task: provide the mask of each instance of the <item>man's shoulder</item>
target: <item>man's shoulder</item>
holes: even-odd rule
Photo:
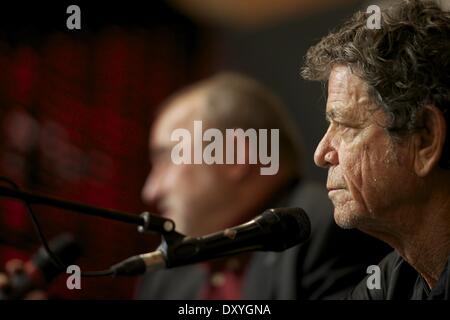
[[[396,250],[393,250],[383,258],[378,265],[381,275],[383,282],[387,282],[392,279],[393,276],[399,272],[406,262],[404,260],[398,253]]]
[[[368,272],[369,274],[353,289],[348,298],[352,300],[385,300],[394,298],[393,292],[397,292],[400,286],[414,286],[415,282],[415,275],[401,280],[405,280],[410,283],[400,283],[399,279],[402,272],[403,274],[405,268],[411,269],[410,267],[397,252],[394,250],[383,258],[379,264],[370,268]]]
[[[446,265],[439,279],[437,284],[432,290],[428,299],[433,300],[450,300],[450,256],[449,254]]]

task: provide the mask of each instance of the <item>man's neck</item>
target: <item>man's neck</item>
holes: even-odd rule
[[[450,252],[450,199],[440,196],[433,196],[427,204],[422,206],[414,205],[400,215],[401,220],[396,227],[376,234],[376,236],[389,244],[412,266],[418,271],[431,289],[435,286],[444,268]]]

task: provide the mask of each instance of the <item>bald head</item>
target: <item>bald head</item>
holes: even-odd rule
[[[219,74],[186,88],[168,99],[164,105],[159,120],[173,113],[178,115],[170,117],[184,121],[184,125],[192,127],[194,119],[203,121],[205,127],[216,128],[223,132],[227,129],[240,128],[244,130],[251,129],[279,129],[280,137],[280,167],[292,176],[300,176],[302,159],[299,131],[287,113],[279,98],[272,94],[270,90],[254,80],[239,74],[227,72]]]

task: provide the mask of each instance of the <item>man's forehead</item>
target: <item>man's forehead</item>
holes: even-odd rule
[[[328,97],[334,100],[334,99],[338,100],[344,98],[348,99],[350,97],[355,99],[359,99],[367,97],[367,90],[368,86],[363,80],[354,74],[352,72],[350,68],[345,66],[337,66],[332,69],[329,77],[328,86]]]
[[[370,103],[367,88],[367,84],[362,80],[351,72],[350,68],[343,66],[336,66],[331,71],[328,84],[328,96],[326,110],[327,117],[332,119],[344,117],[347,118],[359,118],[363,112],[369,109],[365,107]]]
[[[200,111],[201,107],[204,102],[201,96],[197,94],[189,94],[178,98],[171,102],[161,113],[156,120],[151,130],[150,137],[150,143],[167,144],[172,143],[170,141],[172,132],[176,129],[181,128],[192,130],[194,120],[201,120],[201,116]]]
[[[336,65],[331,69],[329,77],[329,82],[339,85],[340,88],[345,89],[347,88],[349,82],[353,81],[357,81],[359,78],[353,74],[350,68],[350,67],[342,65]]]

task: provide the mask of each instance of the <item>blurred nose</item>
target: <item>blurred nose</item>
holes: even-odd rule
[[[160,185],[162,185],[156,180],[158,180],[157,175],[156,173],[151,171],[148,176],[141,192],[141,196],[144,203],[148,205],[155,205],[161,195]]]
[[[322,139],[319,143],[314,154],[314,161],[317,166],[324,168],[329,168],[327,167],[338,165],[339,161],[337,150],[332,146],[331,141],[330,130],[328,130]]]

